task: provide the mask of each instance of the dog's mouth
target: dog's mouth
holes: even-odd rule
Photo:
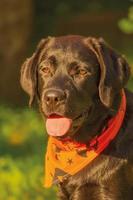
[[[46,122],[46,126],[47,132],[49,135],[57,137],[58,136],[62,136],[66,134],[69,130],[72,124],[72,119],[59,115],[55,114],[52,114],[47,118]]]
[[[60,115],[60,114],[53,113],[48,116],[47,115],[46,124],[46,128],[48,135],[56,137],[62,137],[69,133],[69,135],[73,135],[75,132],[75,131],[79,129],[83,122],[86,117],[88,116],[89,110],[85,110],[87,111],[83,112],[79,115],[72,119],[68,117]]]

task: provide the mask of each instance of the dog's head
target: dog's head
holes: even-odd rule
[[[23,63],[21,71],[21,84],[23,88],[30,96],[30,105],[35,97],[37,98],[39,105],[41,111],[46,118],[53,115],[63,116],[72,120],[73,122],[69,131],[70,135],[76,132],[77,129],[83,125],[86,120],[91,123],[91,120],[98,120],[100,109],[98,110],[99,107],[109,110],[113,109],[114,101],[116,96],[126,84],[130,74],[128,65],[124,58],[113,50],[112,48],[108,46],[102,38],[97,39],[90,37],[86,38],[81,36],[64,36],[62,37],[51,37],[41,40],[34,54]]]

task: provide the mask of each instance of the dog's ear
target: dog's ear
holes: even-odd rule
[[[102,103],[107,107],[111,107],[113,102],[114,96],[117,93],[124,87],[128,80],[130,75],[130,70],[129,66],[124,57],[115,52],[102,38],[97,39],[95,38],[91,38],[91,37],[87,39],[87,41],[88,47],[93,51],[97,58],[100,66],[100,71],[101,71],[99,83],[99,96]]]
[[[36,72],[39,56],[42,50],[42,48],[43,50],[50,39],[50,37],[46,38],[48,39],[42,39],[39,43],[36,49],[35,53],[33,53],[33,54],[30,58],[26,59],[26,60],[21,67],[20,83],[25,92],[29,94],[30,97],[29,104],[30,107],[34,99],[35,95],[37,78],[36,75],[37,72]]]

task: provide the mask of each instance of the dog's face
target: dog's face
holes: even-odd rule
[[[65,37],[50,38],[42,40],[33,56],[30,58],[23,64],[21,72],[21,84],[24,89],[30,96],[30,103],[32,102],[34,97],[37,97],[40,109],[43,114],[46,118],[53,115],[63,116],[72,119],[73,122],[68,134],[72,135],[87,121],[89,123],[98,117],[99,108],[111,109],[112,108],[115,95],[118,94],[127,81],[129,76],[129,68],[124,58],[117,54],[109,47],[105,43],[102,39],[86,38],[79,36],[63,36]]]
[[[82,40],[78,38],[74,42],[70,37],[62,40],[58,39],[53,39],[50,43],[48,47],[43,51],[37,71],[38,77],[38,91],[40,102],[42,112],[47,116],[48,116],[54,113],[68,117],[74,119],[76,118],[87,109],[89,110],[91,107],[95,96],[97,92],[98,82],[98,75],[99,65],[95,55],[83,44]]]

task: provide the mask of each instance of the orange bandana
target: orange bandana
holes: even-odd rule
[[[109,144],[115,137],[118,133],[123,121],[126,109],[126,99],[124,91],[122,91],[122,99],[120,107],[116,116],[111,119],[108,124],[108,128],[104,130],[103,131],[100,135],[101,136],[97,136],[90,142],[89,146],[85,144],[82,144],[70,141],[62,142],[51,136],[49,138],[46,156],[45,167],[45,180],[44,187],[49,187],[53,184],[63,180],[63,178],[71,175],[71,176],[75,174],[81,170],[98,156]]]

